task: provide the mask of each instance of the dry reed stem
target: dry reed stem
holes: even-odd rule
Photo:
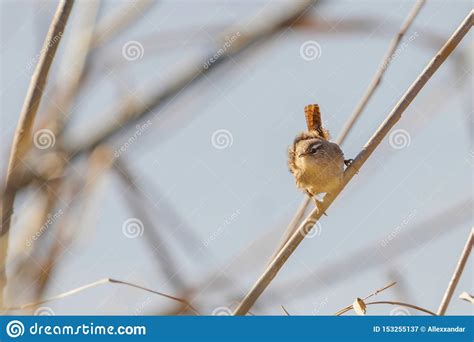
[[[2,307],[0,308],[3,312],[8,311],[22,310],[32,308],[45,303],[64,298],[78,293],[91,288],[95,287],[99,285],[111,283],[124,285],[142,290],[151,293],[176,301],[185,305],[194,313],[199,316],[199,313],[190,303],[183,299],[167,294],[160,292],[132,283],[110,278],[105,278],[100,280],[84,285],[74,289],[49,298],[39,301],[25,304],[20,306],[14,307]]]
[[[299,227],[254,285],[234,312],[234,315],[245,315],[259,297],[264,291],[291,255],[324,212],[326,212],[329,207],[334,200],[350,181],[363,165],[391,129],[400,119],[403,113],[428,81],[457,46],[470,29],[473,23],[474,11],[471,11],[446,43],[430,62],[405,93],[385,120],[366,144],[350,166],[345,170],[342,184],[331,194],[327,195],[321,205],[320,210],[314,209],[306,219]]]
[[[380,289],[379,289],[363,298],[361,299],[364,301],[374,296],[375,296],[391,287],[397,284],[397,282],[392,282],[386,286]],[[335,315],[337,316],[352,309],[353,309],[353,305],[351,304],[338,311]]]
[[[104,125],[91,137],[84,141],[65,148],[72,159],[79,154],[90,151],[124,129],[131,127],[137,120],[153,114],[156,109],[177,97],[182,90],[205,77],[219,65],[229,57],[237,55],[253,43],[272,36],[285,28],[304,14],[313,1],[305,0],[293,4],[291,9],[287,8],[273,15],[268,15],[265,22],[255,20],[246,27],[241,26],[223,33],[221,37],[237,37],[233,43],[222,54],[222,46],[217,46],[215,51],[195,65],[180,71],[176,78],[164,89],[158,89],[144,98],[138,103],[134,96],[126,97],[111,109],[111,114],[105,114],[105,117],[114,116],[115,120]],[[217,54],[221,56],[216,60],[213,56]],[[216,62],[208,64],[211,59]],[[155,84],[151,89],[157,89]]]
[[[391,59],[402,39],[407,31],[411,26],[414,20],[420,11],[426,0],[418,0],[401,26],[398,32],[391,42],[378,69],[360,101],[357,105],[353,112],[346,122],[338,137],[335,141],[338,145],[342,145],[351,129],[352,129],[356,121],[366,107],[375,92],[375,91],[380,84],[385,73],[388,68]],[[305,196],[303,200],[292,219],[286,230],[281,243],[276,251],[272,256],[270,260],[272,260],[285,244],[297,228],[307,209],[311,202],[311,197]]]
[[[412,304],[395,301],[377,301],[375,302],[369,302],[365,303],[366,306],[373,305],[385,304],[401,306],[411,308],[428,314],[433,316],[437,316],[437,314],[429,310]],[[348,310],[342,311],[337,313],[336,315],[339,316],[351,310],[352,306]]]
[[[459,281],[472,249],[474,240],[474,231],[471,229],[467,240],[455,269],[454,273],[449,283],[440,305],[438,309],[437,314],[441,316],[445,315],[446,311],[454,293],[456,287]]]
[[[45,87],[49,71],[53,61],[71,11],[73,6],[74,0],[62,0],[58,5],[56,12],[52,20],[40,54],[37,66],[31,79],[15,133],[11,149],[5,184],[4,197],[2,203],[0,237],[0,292],[0,305],[3,300],[3,291],[6,282],[5,271],[10,226],[16,192],[13,182],[15,173],[18,173],[21,162],[25,156],[31,144],[32,129]]]
[[[286,293],[290,289],[299,293],[309,292],[314,293],[315,285],[312,279],[324,279],[326,287],[329,287],[334,284],[343,279],[347,281],[354,275],[359,275],[364,271],[379,265],[387,260],[393,260],[416,247],[414,243],[408,244],[405,242],[412,239],[415,241],[426,239],[432,241],[446,234],[455,233],[453,232],[471,219],[470,207],[471,201],[467,199],[440,212],[430,218],[425,219],[415,225],[407,226],[405,232],[400,233],[397,238],[384,247],[383,257],[379,258],[373,258],[374,251],[381,248],[381,238],[361,246],[354,252],[339,259],[326,263],[320,268],[315,270],[308,275],[297,279],[290,279],[280,284],[276,284],[272,288],[273,292],[280,293]],[[370,260],[370,262],[361,262],[366,260]],[[445,229],[448,225],[451,229]],[[401,287],[397,285],[396,290]],[[296,287],[295,284],[301,284]]]
[[[93,35],[92,46],[94,49],[102,46],[130,26],[131,23],[143,17],[142,12],[147,10],[157,2],[150,0],[137,0],[117,9],[104,18],[99,24]]]

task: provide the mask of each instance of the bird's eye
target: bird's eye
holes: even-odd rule
[[[317,152],[322,146],[322,144],[321,143],[317,143],[315,144],[314,144],[310,147],[309,152],[313,154]]]

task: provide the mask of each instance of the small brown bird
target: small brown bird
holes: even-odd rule
[[[335,143],[329,141],[329,132],[323,128],[319,106],[316,104],[305,106],[305,115],[308,128],[307,132],[300,133],[295,139],[288,152],[288,161],[289,169],[295,177],[296,185],[310,196],[314,200],[317,207],[319,206],[315,196],[324,193],[330,193],[339,186],[343,178],[344,164],[349,165],[352,160],[344,160],[344,156],[340,147]]]

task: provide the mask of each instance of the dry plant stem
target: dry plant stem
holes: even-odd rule
[[[124,285],[142,290],[151,293],[176,301],[185,305],[192,311],[197,315],[199,315],[199,313],[190,303],[183,299],[170,295],[147,288],[139,285],[128,282],[123,281],[110,278],[105,278],[100,280],[99,280],[60,294],[43,300],[26,304],[16,307],[2,307],[0,310],[4,311],[10,311],[23,310],[35,307],[42,304],[67,297],[97,286],[110,283]]]
[[[157,2],[150,0],[138,0],[117,9],[102,20],[94,33],[93,41],[92,42],[93,48],[96,48],[106,43],[130,26],[131,23],[142,17],[142,13]]]
[[[453,275],[450,281],[441,303],[438,309],[437,314],[441,316],[445,315],[446,311],[451,300],[456,287],[460,279],[472,249],[474,240],[474,231],[471,229],[466,243],[462,252],[459,260]]]
[[[340,144],[345,140],[349,132],[367,105],[377,88],[380,84],[385,73],[397,48],[402,40],[405,34],[410,27],[423,6],[426,0],[418,0],[413,7],[400,28],[399,32],[396,35],[391,42],[387,51],[386,52],[382,62],[372,79],[362,98],[347,121],[342,130],[338,139]]]
[[[367,306],[372,305],[386,304],[393,305],[401,306],[411,308],[428,314],[433,316],[437,316],[437,314],[431,311],[421,307],[412,304],[394,301],[377,301],[375,302],[371,302],[365,303]],[[339,316],[351,310],[352,306],[350,308],[346,310],[342,310],[335,315]]]
[[[162,106],[179,94],[185,88],[203,78],[229,57],[237,55],[250,45],[262,39],[270,37],[279,32],[303,15],[313,1],[304,0],[292,4],[291,10],[285,9],[272,16],[268,15],[265,22],[253,20],[256,24],[251,24],[246,27],[238,27],[225,33],[221,36],[238,37],[224,54],[220,53],[222,46],[217,46],[215,51],[195,65],[182,70],[176,78],[170,81],[170,85],[163,89],[159,89],[137,102],[134,96],[127,97],[111,109],[111,114],[106,114],[105,117],[112,116],[116,118],[113,123],[109,122],[98,129],[96,133],[85,141],[68,145],[64,148],[72,158],[81,153],[89,152],[122,130],[131,127],[137,120],[153,114],[156,108]],[[220,56],[216,61],[214,56],[217,52]],[[212,59],[215,63],[208,63]],[[156,85],[151,87],[155,89]]]
[[[299,227],[261,276],[234,312],[234,315],[245,315],[259,297],[265,290],[289,257],[298,246],[320,217],[329,207],[334,200],[360,169],[390,130],[400,119],[403,113],[424,86],[452,52],[471,28],[473,21],[474,13],[472,10],[458,28],[432,60],[428,64],[422,72],[401,98],[392,111],[356,157],[353,162],[345,171],[343,181],[340,187],[326,197],[322,203],[319,211],[315,208]]]
[[[74,2],[73,0],[62,0],[58,5],[56,12],[51,22],[50,27],[43,45],[43,49],[28,88],[27,94],[21,111],[10,154],[10,157],[6,177],[4,196],[2,203],[0,237],[0,297],[3,297],[3,290],[6,282],[5,273],[5,268],[11,219],[16,192],[13,182],[15,173],[20,171],[16,169],[21,166],[22,159],[24,158],[30,146],[32,129],[45,87],[48,74],[54,58],[62,36]]]
[[[287,316],[291,316],[288,311],[287,311],[283,305],[281,305],[281,307]]]
[[[396,284],[396,282],[393,282],[388,285],[382,288],[377,290],[373,293],[363,298],[364,301],[374,296],[375,296]],[[337,316],[352,309],[353,309],[353,305],[351,304],[338,311],[335,315]]]
[[[143,222],[144,234],[147,242],[155,258],[159,263],[165,274],[168,281],[180,291],[186,288],[185,283],[179,274],[177,265],[173,256],[165,239],[159,234],[159,230],[154,221],[145,208],[140,190],[135,183],[133,175],[126,164],[122,161],[118,159],[112,164],[114,168],[124,184],[133,192],[133,196],[125,196],[129,206],[138,218],[139,217]]]
[[[380,84],[385,73],[388,68],[391,59],[405,34],[412,24],[425,2],[425,0],[418,0],[403,23],[398,32],[391,42],[380,65],[372,79],[362,98],[345,124],[341,132],[335,142],[339,145],[342,145],[348,134],[374,94],[376,89]],[[311,198],[307,196],[305,197],[290,223],[282,239],[282,243],[274,254],[272,255],[271,260],[275,257],[297,228],[307,209],[311,202]]]

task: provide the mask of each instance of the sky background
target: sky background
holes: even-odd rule
[[[326,128],[335,139],[364,92],[381,61],[390,42],[413,5],[411,1],[320,1],[309,11],[312,21],[329,24],[330,30],[290,28],[228,60],[137,125],[145,127],[121,155],[137,176],[137,185],[151,204],[148,209],[177,260],[177,273],[195,290],[190,298],[203,314],[232,309],[259,277],[303,197],[287,167],[287,148],[296,134],[305,129],[303,109],[306,104],[319,103]],[[251,311],[255,314],[282,314],[281,304],[293,315],[331,314],[395,280],[399,283],[376,298],[382,300],[398,300],[436,311],[472,226],[472,68],[473,40],[470,32],[412,103],[397,124],[322,218],[315,235],[303,241]],[[165,87],[181,71],[219,46],[217,37],[227,25],[249,25],[265,21],[269,12],[283,10],[289,2],[267,1],[163,1],[142,12],[139,21],[96,53],[92,76],[74,106],[66,137],[71,147],[89,138],[92,131],[115,120],[108,109],[127,94],[140,94]],[[113,172],[103,172],[83,211],[74,215],[73,242],[62,252],[46,292],[47,297],[108,277],[136,283],[165,293],[178,294],[171,281],[161,273],[143,237],[129,238],[123,234],[123,223],[135,216],[126,205],[129,193]],[[354,158],[417,76],[473,7],[470,1],[431,1],[425,4],[392,61],[379,88],[342,146],[346,158]],[[14,131],[32,72],[26,67],[39,51],[57,2],[53,1],[1,1],[1,127],[0,164],[3,176]],[[106,284],[45,305],[56,314],[154,314],[174,306],[169,300],[119,285]],[[27,259],[31,249],[24,247],[24,213],[34,212],[37,200],[32,190],[17,198],[11,241]],[[83,19],[88,2],[77,1],[48,80],[56,80],[66,44]],[[472,257],[467,265],[447,314],[472,314],[472,305],[456,298],[462,291],[473,292]],[[17,281],[9,289],[11,304],[19,305],[31,300],[32,283]],[[141,58],[131,61],[123,57],[122,48],[130,41],[138,41],[143,48]],[[133,125],[109,142],[113,150],[123,146],[138,130]],[[418,314],[391,306],[371,306],[367,314]],[[126,2],[105,0],[98,13],[98,20]],[[305,58],[300,49],[308,41],[318,42],[317,58]],[[74,177],[86,174],[85,160],[81,159],[69,171]],[[229,277],[232,285],[227,284],[215,289],[221,276]],[[50,89],[43,98],[43,105],[54,95]],[[54,229],[41,238],[54,240]],[[190,239],[186,229],[191,229],[196,238]],[[55,210],[68,209],[63,202]],[[348,27],[354,21],[362,24]]]

